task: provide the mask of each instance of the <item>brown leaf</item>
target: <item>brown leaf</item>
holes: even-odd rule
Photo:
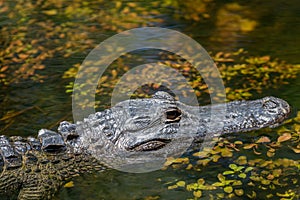
[[[295,148],[291,148],[295,153],[299,154],[300,153],[300,149]]]
[[[257,143],[268,143],[272,141],[266,136],[263,136],[259,138],[256,142]]]
[[[291,137],[292,137],[290,133],[283,133],[283,135],[279,136],[277,140],[277,142],[283,142],[291,139]]]
[[[255,146],[257,146],[257,144],[252,143],[254,144],[249,144],[244,146],[243,148],[246,149],[250,149],[254,147]]]
[[[0,72],[3,72],[7,70],[8,68],[8,66],[4,66],[0,68]]]

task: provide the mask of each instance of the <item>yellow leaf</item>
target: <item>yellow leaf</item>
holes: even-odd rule
[[[203,195],[202,194],[201,190],[197,190],[199,191],[194,191],[193,194],[195,197],[199,198]]]
[[[242,196],[244,193],[243,189],[235,189],[234,191],[237,196]]]
[[[199,178],[201,179],[198,179],[197,183],[200,185],[204,185],[205,184],[205,180],[203,178]]]
[[[273,157],[275,154],[275,152],[273,152],[269,150],[268,152],[267,150],[267,156],[269,157]]]
[[[255,146],[257,146],[257,144],[252,143],[254,144],[249,144],[244,146],[243,148],[246,149],[250,149],[254,147]]]
[[[228,193],[232,193],[233,189],[231,186],[228,186],[224,188],[224,192]]]
[[[64,185],[65,188],[69,188],[74,187],[74,182],[72,181],[69,182]]]
[[[208,152],[202,151],[201,151],[194,153],[193,156],[201,158],[205,158],[208,157]]]
[[[189,170],[193,168],[193,165],[192,164],[188,164],[188,167],[187,165],[186,170]]]
[[[178,186],[176,185],[171,185],[173,186],[168,186],[168,190],[170,190],[178,188]]]
[[[225,149],[222,149],[221,153],[222,157],[232,157],[233,153],[227,148],[223,148]]]
[[[179,181],[175,184],[180,187],[185,187],[185,182],[183,181]]]
[[[51,15],[49,16],[53,15],[56,15],[57,14],[57,10],[54,9],[50,10],[46,10],[41,12],[47,15]]]
[[[236,163],[240,165],[244,165],[247,164],[247,157],[245,156],[241,156],[237,158]]]

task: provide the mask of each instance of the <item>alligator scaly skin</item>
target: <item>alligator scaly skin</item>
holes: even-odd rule
[[[0,178],[0,199],[10,199],[31,200],[50,199],[53,194],[69,179],[79,174],[88,172],[104,170],[104,166],[99,163],[99,161],[83,151],[79,151],[67,143],[76,136],[62,138],[61,134],[45,129],[39,130],[39,135],[37,139],[32,137],[24,138],[16,136],[8,138],[5,136],[0,136],[0,150],[1,154],[0,161],[0,169],[1,173]]]
[[[72,124],[68,122],[61,122],[57,132],[44,129],[40,130],[37,138],[30,137],[26,138],[0,136],[0,199],[36,200],[51,199],[52,195],[69,179],[82,173],[104,170],[108,166],[118,169],[123,169],[123,164],[118,163],[125,157],[125,161],[132,166],[141,160],[147,162],[152,161],[150,155],[160,156],[169,155],[164,152],[177,152],[180,147],[185,144],[186,137],[196,140],[211,136],[236,132],[242,132],[277,126],[284,121],[290,112],[290,106],[283,100],[273,97],[268,97],[251,101],[234,101],[229,103],[198,107],[190,106],[176,100],[166,92],[157,92],[151,99],[137,99],[124,101],[109,109],[91,115],[82,121]],[[121,155],[121,160],[116,158]]]

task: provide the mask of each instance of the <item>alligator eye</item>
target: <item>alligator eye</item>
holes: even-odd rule
[[[166,116],[167,120],[166,122],[168,123],[172,122],[176,122],[180,121],[181,117],[181,111],[177,109],[173,110],[170,110],[166,112]]]

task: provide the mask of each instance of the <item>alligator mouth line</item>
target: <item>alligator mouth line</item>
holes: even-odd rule
[[[127,148],[128,150],[133,151],[154,151],[162,148],[172,141],[168,139],[152,139],[154,140],[150,140],[146,141],[136,144],[133,146]]]

